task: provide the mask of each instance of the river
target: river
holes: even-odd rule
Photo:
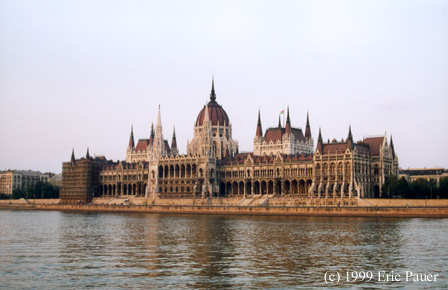
[[[448,219],[431,219],[349,218],[250,216],[143,214],[74,213],[50,211],[20,211],[0,210],[0,288],[11,289],[124,289],[286,289],[309,288],[314,286],[331,288],[335,286],[357,289],[371,289],[389,287],[408,289],[448,289]]]

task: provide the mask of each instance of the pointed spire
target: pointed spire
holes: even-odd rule
[[[154,127],[152,122],[151,126],[151,130],[149,142],[149,145],[152,146],[154,141]]]
[[[390,137],[390,147],[392,151],[392,155],[394,159],[395,157],[395,153],[394,146],[393,142],[392,135]]]
[[[89,148],[87,148],[86,157],[87,161],[88,160],[90,159]]]
[[[321,127],[319,127],[319,132],[318,141],[316,149],[319,150],[322,155],[323,152],[323,140],[321,132]]]
[[[288,135],[291,131],[290,117],[289,114],[289,105],[287,108],[287,118],[285,127],[285,131]]]
[[[311,132],[309,118],[309,114],[307,111],[307,119],[305,133],[305,138],[310,139],[311,137]]]
[[[256,137],[262,137],[263,134],[262,129],[260,114],[260,110],[259,109],[258,115],[258,119],[256,133]]]
[[[349,125],[349,131],[348,136],[346,142],[347,140],[347,147],[350,147],[348,148],[353,149],[353,138],[351,130],[351,125]]]
[[[160,107],[160,103],[158,109],[158,114],[156,127],[162,126],[161,125],[161,118]]]
[[[279,119],[278,128],[279,128],[283,127],[281,125],[281,117],[279,114]]]
[[[203,124],[205,124],[205,122],[209,122],[208,104],[206,102],[205,108],[206,106],[205,110],[205,114]]]
[[[351,130],[351,125],[349,125],[349,131],[347,139],[348,141],[350,139],[353,143],[353,138]]]
[[[210,100],[213,104],[215,102],[216,98],[216,96],[214,86],[214,77],[212,77],[212,87],[210,96]]]
[[[75,161],[74,148],[72,149],[71,162],[74,163]]]
[[[133,125],[131,125],[131,131],[129,143],[128,148],[130,149],[134,149],[135,147],[134,138],[133,129]]]
[[[164,139],[163,136],[163,130],[161,120],[161,113],[160,106],[159,104],[158,114],[153,143],[153,153],[157,156],[165,156],[165,154],[167,154],[168,149],[165,145]]]
[[[173,133],[171,146],[171,150],[176,149],[177,151],[177,144],[175,131],[175,127],[174,126]]]

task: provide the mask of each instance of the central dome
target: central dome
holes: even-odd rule
[[[229,119],[227,114],[220,104],[219,105],[216,101],[216,96],[214,88],[214,80],[212,80],[212,88],[210,96],[210,100],[207,105],[208,109],[208,115],[212,125],[215,126],[219,124],[220,126],[225,125],[223,124],[229,125]],[[195,125],[198,126],[202,126],[205,118],[205,114],[206,106],[204,106],[204,108],[199,112]]]

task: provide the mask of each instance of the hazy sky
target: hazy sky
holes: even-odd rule
[[[193,137],[193,126],[199,112],[209,97],[213,73],[218,101],[227,112],[233,127],[233,137],[239,141],[240,151],[251,151],[259,108],[264,129],[278,124],[278,113],[289,105],[292,125],[304,128],[308,109],[315,145],[320,125],[324,140],[346,138],[350,123],[355,140],[361,140],[364,136],[392,134],[401,168],[448,166],[448,1],[390,1],[259,1],[126,1],[0,0],[0,169],[26,169],[61,172],[62,162],[69,160],[73,147],[77,158],[85,155],[88,146],[92,155],[104,155],[109,159],[124,160],[132,123],[136,139],[149,137],[151,122],[156,121],[159,103],[161,107],[164,138],[170,140],[175,125],[178,145],[182,153],[186,153],[186,142]]]

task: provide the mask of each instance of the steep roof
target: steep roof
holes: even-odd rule
[[[146,151],[149,143],[149,140],[147,139],[139,139],[139,140],[136,147],[136,151]]]
[[[373,156],[379,156],[380,154],[380,149],[384,141],[385,136],[380,136],[382,137],[369,137],[364,139],[363,142],[363,143],[368,144],[370,151],[370,152],[372,155]]]
[[[265,139],[263,139],[267,142],[273,141],[277,141],[282,139],[282,136],[285,131],[285,129],[276,127],[277,128],[268,128],[265,133]]]
[[[264,139],[266,142],[282,140],[282,137],[285,132],[285,128],[280,128],[276,127],[274,128],[268,128],[265,133],[265,139]],[[305,138],[301,129],[299,128],[291,128],[291,132],[296,140],[303,141],[305,141]]]
[[[323,154],[343,154],[345,151],[347,147],[347,144],[344,142],[339,142],[335,143],[323,144]]]
[[[295,139],[301,141],[305,141],[305,138],[303,133],[301,129],[299,128],[292,128],[292,134],[294,135]]]

